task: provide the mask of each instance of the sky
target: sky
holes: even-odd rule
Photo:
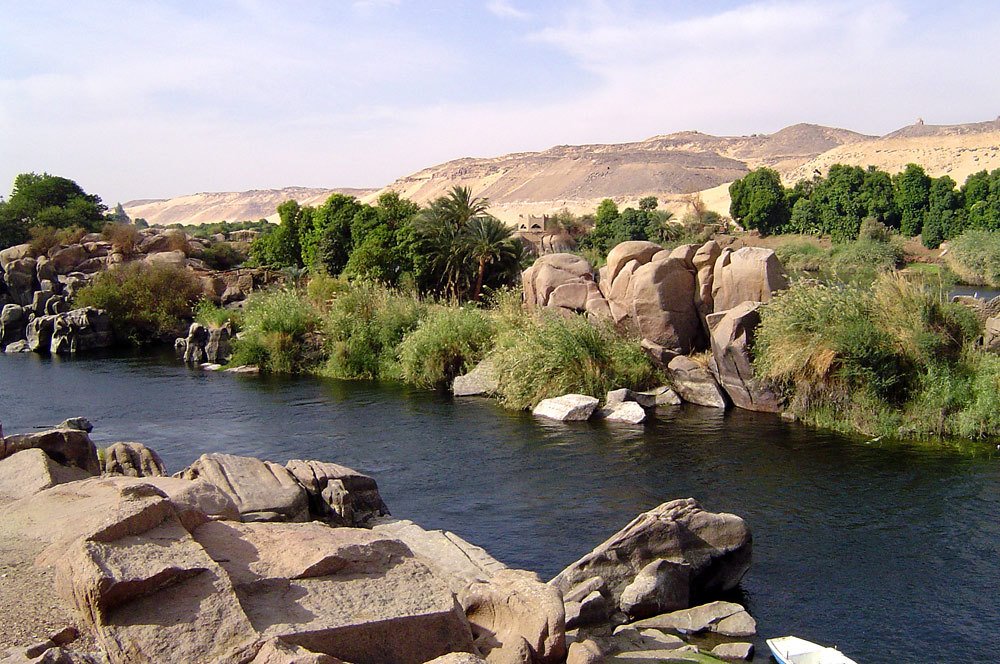
[[[70,178],[108,203],[207,192],[289,187],[380,187],[420,169],[452,159],[546,149],[554,145],[623,142],[684,130],[731,135],[770,133],[793,123],[811,122],[880,135],[922,119],[931,124],[989,121],[1000,116],[1000,4],[993,1],[809,0],[528,1],[524,0],[202,0],[189,2],[0,0],[0,195],[7,195],[18,172],[46,172]]]

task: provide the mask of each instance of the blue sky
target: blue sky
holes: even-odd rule
[[[688,129],[720,134],[767,133],[796,122],[816,122],[880,135],[923,117],[929,124],[993,120],[999,115],[1000,2],[808,1],[528,2],[524,0],[438,1],[434,0],[123,2],[0,1],[0,193],[6,194],[17,172],[46,171],[72,178],[107,202],[190,193],[290,186],[380,186],[423,167],[465,156],[483,156],[569,144],[628,141]]]

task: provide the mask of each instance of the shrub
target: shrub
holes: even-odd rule
[[[308,335],[315,329],[319,319],[311,306],[294,291],[286,289],[251,294],[244,309],[242,322],[243,334],[234,343],[233,354],[230,365],[253,364],[265,372],[276,373],[298,373],[309,369],[318,359]]]
[[[567,319],[555,315],[526,319],[521,326],[508,328],[497,333],[495,350],[491,355],[497,368],[501,403],[513,409],[531,408],[543,399],[570,393],[579,393],[602,396],[609,390],[623,387],[643,389],[662,379],[637,342],[620,336],[611,326],[590,324],[584,317],[577,316]]]
[[[818,272],[829,269],[830,263],[830,252],[822,247],[813,239],[806,237],[797,237],[784,242],[775,248],[775,252],[784,267],[791,272]]]
[[[177,334],[182,320],[191,316],[192,307],[202,293],[201,284],[193,274],[184,269],[168,265],[149,265],[142,262],[132,262],[100,273],[75,296],[75,306],[82,307],[91,306],[109,311],[113,329],[118,339],[139,345],[156,340],[169,340]]]
[[[837,280],[851,284],[870,286],[880,275],[890,272],[903,265],[904,252],[898,242],[885,242],[868,239],[859,239],[855,241],[835,246],[832,252],[831,269]]]
[[[231,244],[227,242],[215,242],[203,250],[201,258],[209,268],[217,270],[229,270],[243,263],[246,258],[246,256]]]
[[[413,330],[426,312],[426,306],[410,296],[365,282],[358,282],[334,300],[325,320],[330,355],[323,373],[332,377],[347,379],[397,379],[401,377],[401,370],[397,354],[397,348],[406,334]]]
[[[310,276],[309,280],[306,286],[306,295],[311,305],[319,312],[326,313],[329,309],[337,295],[349,289],[347,282],[322,272]]]
[[[76,244],[88,231],[76,225],[65,229],[48,226],[34,226],[29,229],[31,255],[36,257],[45,255],[52,249],[61,245]]]
[[[107,241],[111,242],[113,250],[121,253],[126,256],[131,256],[135,254],[138,246],[142,239],[142,236],[136,226],[125,223],[108,223],[103,228],[102,233]]]
[[[208,300],[202,299],[195,305],[194,312],[195,321],[207,327],[221,327],[227,323],[231,323],[236,328],[240,328],[242,321],[242,313],[236,310],[227,309],[214,304]]]
[[[449,306],[440,306],[432,309],[414,330],[405,336],[399,349],[402,375],[406,381],[421,387],[434,388],[447,388],[456,376],[466,372],[482,359],[490,347],[492,339],[492,325],[486,315],[478,309]]]
[[[950,241],[949,249],[945,257],[947,264],[965,283],[977,286],[987,286],[993,288],[1000,288],[1000,232],[981,230],[969,230]]]

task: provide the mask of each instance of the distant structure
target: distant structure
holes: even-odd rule
[[[923,126],[925,123],[923,119],[924,118],[918,117],[915,123],[916,126]]]
[[[530,215],[526,216],[522,214],[518,218],[516,229],[513,235],[521,240],[527,250],[536,255],[540,255],[570,251],[576,248],[576,242],[557,225],[552,217],[545,215],[540,216]]]

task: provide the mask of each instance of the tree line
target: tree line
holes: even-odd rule
[[[822,234],[841,242],[856,239],[863,220],[874,219],[910,237],[920,235],[925,246],[933,248],[968,229],[1000,230],[1000,169],[989,172],[984,170],[969,176],[960,188],[950,176],[930,177],[920,165],[910,164],[902,171],[892,175],[873,166],[866,168],[837,164],[831,167],[827,175],[800,181],[790,188],[784,187],[777,172],[767,167],[758,168],[730,185],[731,206],[730,214],[737,223],[766,235],[785,233]]]

